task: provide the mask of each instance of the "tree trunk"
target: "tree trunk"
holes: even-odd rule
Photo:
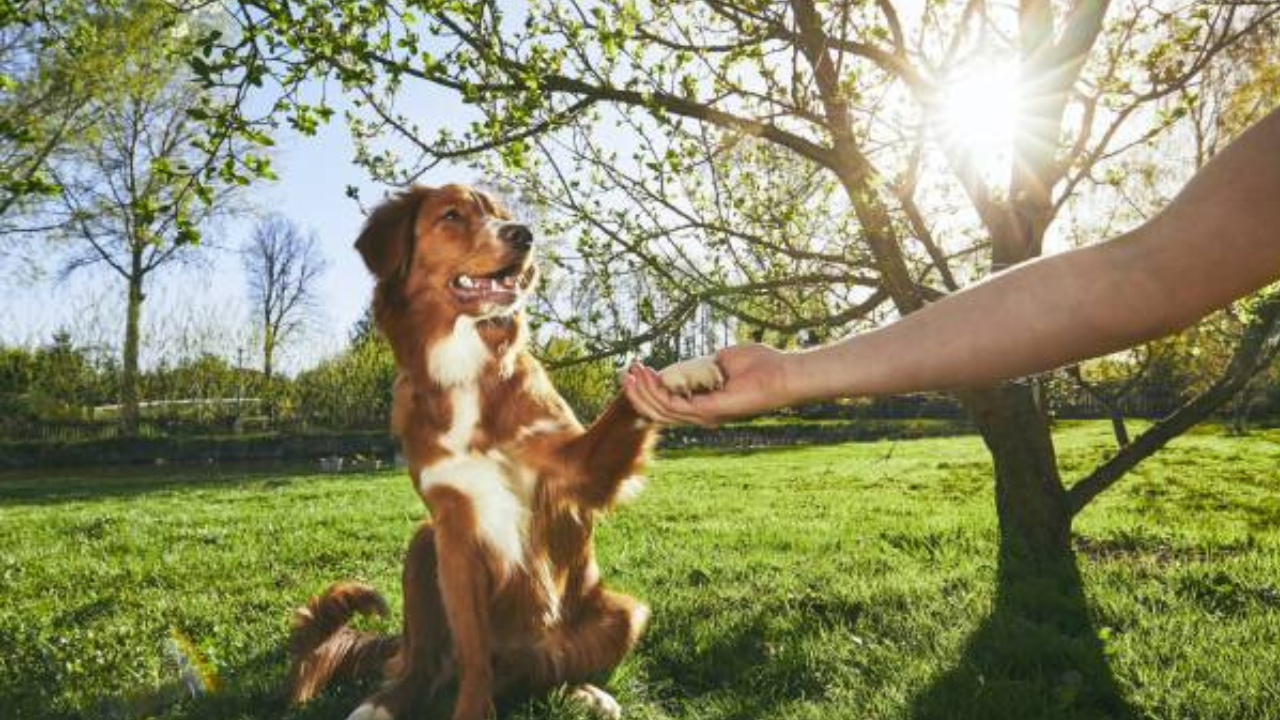
[[[1231,409],[1230,431],[1236,435],[1248,435],[1248,423],[1255,397],[1256,389],[1255,383],[1251,381],[1246,383],[1240,390]]]
[[[141,266],[141,253],[135,252],[132,259],[131,276],[127,279],[128,292],[125,335],[123,351],[120,399],[121,404],[120,417],[121,432],[131,438],[137,434],[139,421],[138,372],[138,360],[140,340],[139,324],[141,307],[144,297],[142,289],[143,273]]]
[[[1001,538],[1002,552],[1013,552],[1033,560],[1056,560],[1069,551],[1072,515],[1056,464],[1056,457],[1048,419],[1029,384],[1007,384],[1001,386],[961,393],[960,399],[977,425],[994,461],[996,506]]]
[[[263,347],[263,372],[265,380],[269,383],[272,378],[273,371],[274,337],[274,333],[267,329],[264,330]]]
[[[1110,406],[1107,411],[1112,427],[1114,436],[1119,447],[1122,448],[1130,444],[1131,440],[1127,430],[1127,426],[1123,415],[1120,409],[1116,406]]]
[[[267,418],[274,428],[275,414],[275,397],[273,391],[273,360],[276,337],[269,324],[264,327],[263,352],[264,395],[266,399]],[[237,413],[241,412],[242,408],[237,407]]]

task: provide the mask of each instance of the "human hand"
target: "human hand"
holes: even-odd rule
[[[665,388],[657,372],[639,363],[633,364],[623,379],[623,389],[631,403],[641,415],[655,422],[666,424],[692,424],[712,426],[727,420],[754,414],[790,404],[796,400],[788,375],[788,354],[764,345],[748,344],[722,349],[716,353],[715,360],[725,378],[722,389],[684,397]]]

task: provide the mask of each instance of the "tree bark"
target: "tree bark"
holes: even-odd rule
[[[990,388],[960,392],[961,401],[975,422],[993,458],[996,484],[995,493],[1002,552],[1012,552],[1032,560],[1054,560],[1069,552],[1072,515],[1056,464],[1056,455],[1046,413],[1036,399],[1031,386],[1026,384],[1008,384]]]
[[[142,254],[140,249],[134,249],[131,260],[131,272],[127,280],[128,291],[125,334],[123,352],[120,399],[120,424],[122,434],[129,437],[137,436],[139,417],[138,374],[138,360],[140,340],[140,316],[141,306],[144,299],[143,288],[144,272],[142,268]]]
[[[273,359],[275,343],[275,336],[268,323],[264,330],[263,345],[263,372],[265,380],[269,383],[272,378],[273,370]]]

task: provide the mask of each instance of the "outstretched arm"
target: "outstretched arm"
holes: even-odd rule
[[[664,392],[648,369],[633,370],[623,384],[639,411],[658,421],[709,424],[813,399],[947,389],[987,384],[1007,378],[1045,371],[1075,361],[1112,352],[1182,329],[1215,310],[1280,278],[1280,111],[1276,109],[1203,167],[1163,212],[1134,231],[1106,242],[1025,263],[934,303],[890,325],[812,350],[787,354],[754,344],[720,350],[716,358],[728,379],[723,390],[686,399]]]

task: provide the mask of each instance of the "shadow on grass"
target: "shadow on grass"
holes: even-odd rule
[[[836,627],[853,628],[864,610],[859,603],[815,597],[789,605],[770,603],[754,609],[740,608],[738,612],[709,621],[708,615],[697,613],[669,615],[660,620],[664,627],[651,628],[651,639],[642,650],[643,675],[650,694],[661,698],[673,717],[685,716],[684,705],[699,716],[761,720],[780,716],[786,706],[801,700],[821,698],[844,670],[841,663],[812,651],[824,632]]]
[[[59,693],[61,681],[56,667],[42,667],[42,653],[33,642],[17,644],[17,652],[33,656],[25,659],[29,669],[19,684],[0,687],[0,717],[35,720],[132,720],[136,718],[162,718],[166,720],[218,720],[258,718],[264,719],[315,720],[346,717],[359,698],[360,689],[348,687],[350,692],[329,694],[304,708],[289,708],[279,693],[285,670],[284,648],[255,656],[220,677],[214,692],[193,699],[174,670],[167,670],[160,683],[138,686],[126,692],[100,695],[86,700],[83,708],[50,707],[49,698]]]
[[[289,484],[319,474],[314,463],[289,461],[216,464],[211,465],[177,464],[169,466],[130,466],[72,469],[63,468],[29,471],[8,471],[0,474],[0,506],[8,504],[41,505],[96,499],[125,498],[155,493],[200,489],[248,487],[257,482],[267,488]]]
[[[281,693],[286,674],[287,659],[283,646],[257,655],[225,674],[215,692],[179,703],[155,714],[164,720],[227,720],[231,719],[280,720],[331,720],[345,718],[374,688],[372,682],[351,682],[335,683],[318,697],[302,706],[289,705]]]
[[[1002,550],[998,570],[998,583],[993,611],[967,640],[956,666],[935,679],[913,702],[912,717],[916,720],[1050,720],[1133,720],[1141,716],[1124,699],[1109,667],[1107,648],[1092,623],[1075,559],[1069,554],[1047,565],[1034,565],[1010,552]]]

